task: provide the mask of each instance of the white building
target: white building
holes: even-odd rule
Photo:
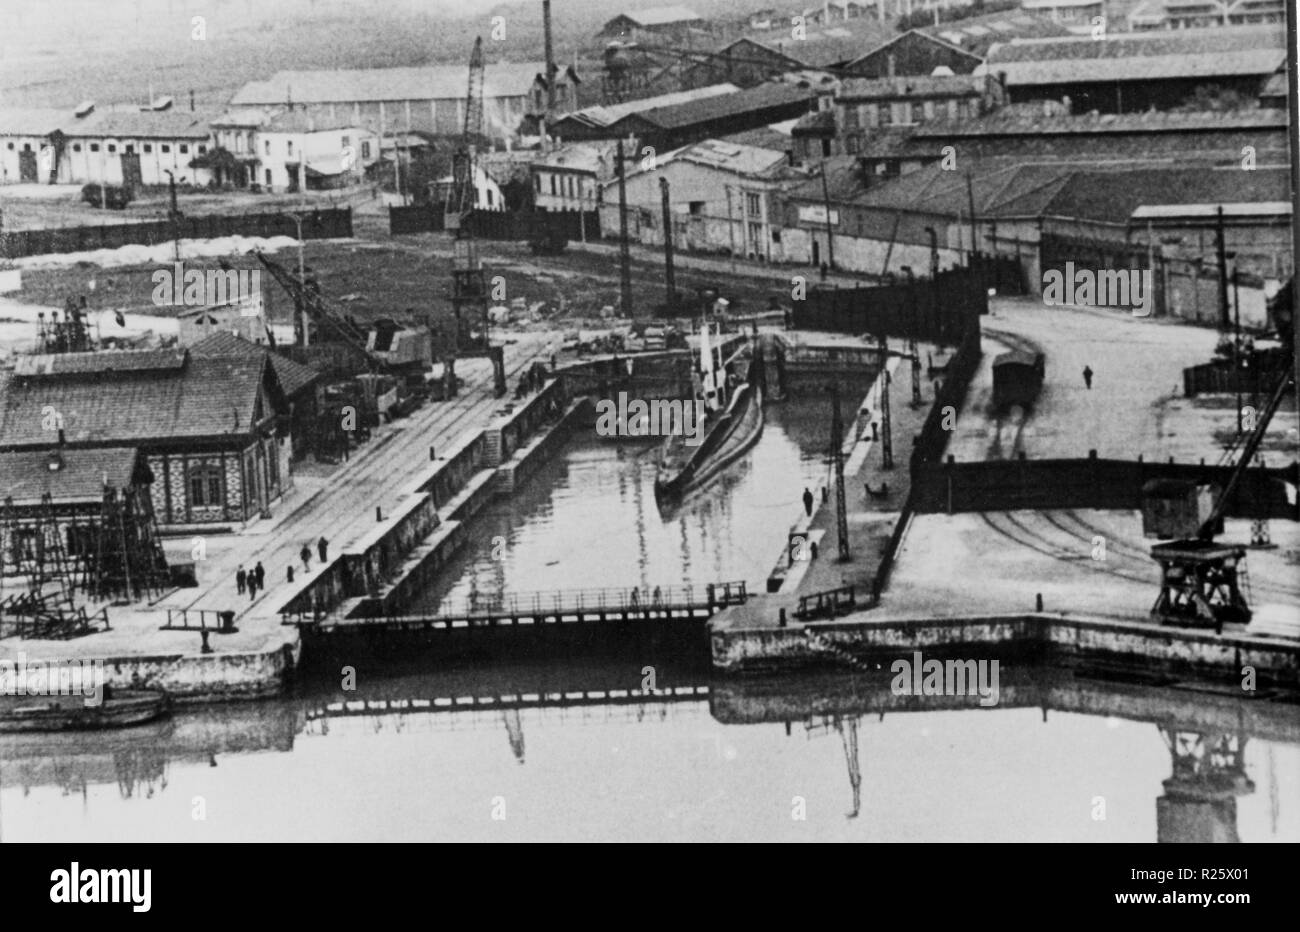
[[[786,153],[757,147],[709,140],[659,156],[653,164],[641,159],[631,160],[625,181],[630,235],[649,246],[663,243],[661,178],[669,183],[674,242],[679,248],[777,261],[783,259],[779,199],[785,187],[807,176],[789,167]],[[603,185],[603,205],[600,210],[602,233],[607,236],[617,236],[620,227],[618,185],[616,180]]]
[[[347,120],[339,121],[300,108],[280,109],[243,108],[229,111],[211,122],[217,152],[214,156],[212,168],[219,183],[243,187],[250,184],[272,192],[335,188],[361,182],[366,168],[378,161],[381,155],[378,135]]]
[[[529,166],[535,206],[548,211],[591,211],[597,209],[602,200],[601,186],[616,176],[616,143],[595,141],[594,142],[562,146],[535,159]]]
[[[463,133],[468,82],[468,65],[322,71],[280,71],[267,80],[247,83],[231,100],[232,108],[293,106],[336,124],[348,123],[382,135],[399,131],[423,131],[445,136]],[[545,64],[504,62],[485,65],[483,133],[496,142],[536,133],[536,118],[545,112],[546,98]],[[572,68],[561,66],[556,82],[556,108],[559,114],[573,110],[578,78]]]
[[[56,171],[55,158],[60,129],[72,116],[71,112],[54,109],[16,109],[0,108],[0,184],[29,183],[48,183]]]
[[[81,184],[94,182],[118,185],[126,183],[149,186],[169,184],[169,170],[178,183],[205,185],[212,179],[209,170],[190,164],[197,158],[206,154],[211,144],[211,132],[207,121],[192,112],[167,110],[159,111],[93,110],[65,122],[61,128],[63,143],[57,176],[61,183]]]
[[[501,187],[484,169],[481,165],[476,164],[473,171],[475,194],[474,209],[496,211],[505,210],[505,200]],[[445,205],[453,180],[452,176],[448,175],[437,180],[432,186],[432,197],[435,205]]]

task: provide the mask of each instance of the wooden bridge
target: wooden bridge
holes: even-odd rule
[[[336,617],[283,614],[284,624],[297,624],[313,635],[438,631],[473,628],[534,627],[624,621],[704,621],[724,607],[746,603],[748,595],[745,581],[730,581],[699,586],[610,588],[491,594],[443,602],[435,612],[423,615],[334,618]]]

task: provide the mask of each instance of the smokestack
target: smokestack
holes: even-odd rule
[[[554,54],[551,14],[551,0],[543,0],[544,51],[546,66],[547,95],[546,118],[549,124],[553,119],[555,104],[555,84],[558,67],[555,61]]]

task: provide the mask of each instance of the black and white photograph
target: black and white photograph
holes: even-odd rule
[[[290,844],[309,865],[321,843],[989,843],[1125,851],[1130,860],[1072,880],[1096,903],[1213,906],[1220,917],[1251,901],[1251,878],[1235,855],[1166,856],[1163,845],[1300,843],[1300,459],[1295,328],[1297,107],[1295,0],[814,0],[774,7],[771,0],[273,0],[0,0],[0,842],[57,845],[28,900],[150,909],[149,844],[183,845],[159,862],[227,843]]]

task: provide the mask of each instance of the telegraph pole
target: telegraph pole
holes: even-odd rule
[[[1229,316],[1228,283],[1226,263],[1226,249],[1223,208],[1221,204],[1217,208],[1216,231],[1216,244],[1219,276],[1218,277],[1220,306],[1221,330],[1225,332],[1232,328]]]
[[[833,240],[833,233],[831,223],[831,211],[827,177],[827,163],[823,159],[821,176],[827,236],[827,243],[829,270],[835,271],[835,264]]]
[[[841,563],[850,560],[846,506],[846,498],[844,477],[843,436],[838,384],[834,384],[832,392],[831,457],[835,472],[836,484],[836,514],[838,541],[838,556]]]
[[[620,219],[620,289],[621,313],[630,318],[632,314],[632,297],[630,267],[630,254],[625,177],[625,157],[623,141],[620,139],[617,144],[617,167]]]
[[[676,306],[675,297],[676,293],[673,257],[672,225],[669,183],[665,177],[660,177],[659,182],[661,188],[664,235],[665,267],[665,279],[667,291],[667,306],[669,314],[673,313]]]
[[[882,469],[893,469],[893,462],[890,405],[890,374],[887,367],[888,359],[888,349],[887,338],[882,331],[880,339],[880,352],[882,383],[881,407],[882,405],[881,429]]]

